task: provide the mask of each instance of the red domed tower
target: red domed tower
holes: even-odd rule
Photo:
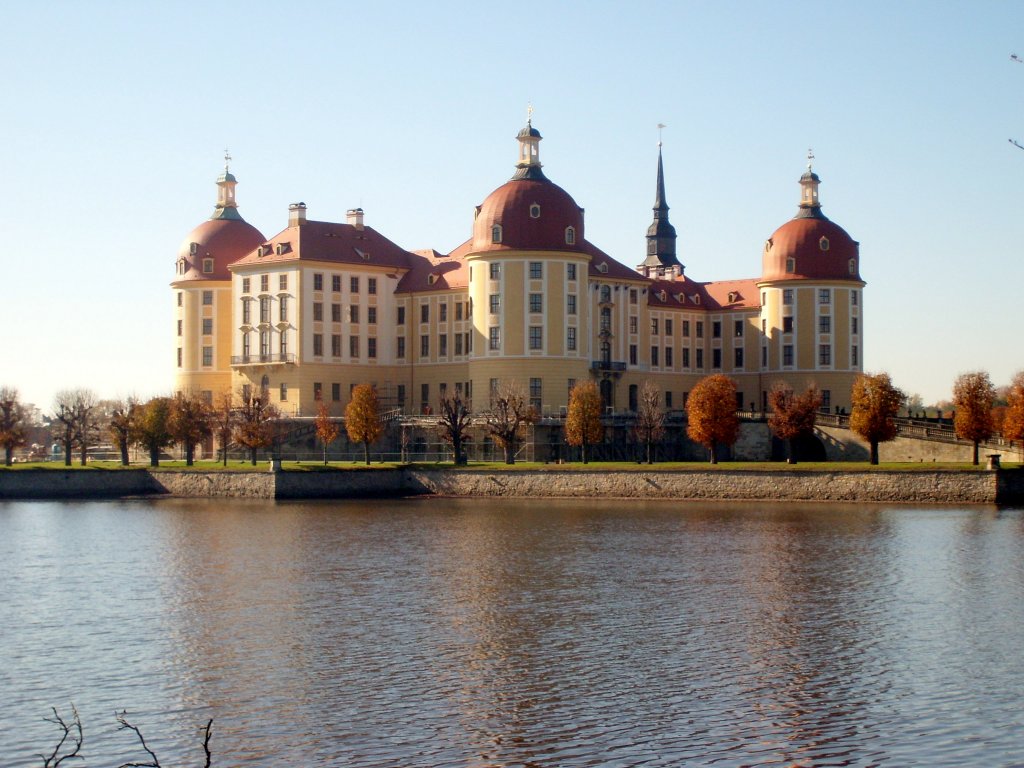
[[[764,245],[762,274],[759,282],[763,335],[762,370],[779,374],[798,389],[813,381],[822,391],[827,409],[849,408],[850,389],[854,378],[863,370],[863,320],[862,289],[865,285],[859,273],[859,245],[842,227],[828,219],[822,211],[819,196],[820,178],[812,169],[810,152],[807,170],[800,179],[801,198],[797,214],[773,233]]]
[[[171,283],[175,296],[176,346],[175,387],[177,391],[200,392],[211,398],[231,388],[231,281],[227,266],[243,257],[265,241],[264,236],[239,215],[235,194],[237,180],[227,167],[230,157],[226,155],[224,172],[217,179],[218,199],[212,216],[190,232],[179,247],[176,263],[176,279]]]

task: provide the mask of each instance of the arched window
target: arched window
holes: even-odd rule
[[[491,229],[491,239],[492,243],[497,244],[502,243],[502,229],[501,225],[494,224]]]
[[[789,258],[786,261],[785,269],[786,273],[795,273],[795,259]]]
[[[611,299],[611,290],[610,286],[606,285],[602,285],[600,291],[600,301],[603,303],[610,303]]]
[[[855,275],[857,271],[856,259],[850,259],[848,264],[849,274],[851,275]]]
[[[570,226],[565,229],[565,243],[570,245],[574,245],[576,241],[576,235],[574,227]]]
[[[602,307],[600,314],[600,331],[609,331],[611,327],[611,309],[607,307]]]

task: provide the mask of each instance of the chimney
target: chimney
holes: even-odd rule
[[[289,205],[289,219],[288,223],[289,227],[303,225],[306,221],[306,205],[303,201],[298,203],[293,203]]]
[[[362,231],[364,227],[363,220],[363,215],[364,213],[362,208],[356,208],[347,210],[347,223],[352,226],[358,231]]]

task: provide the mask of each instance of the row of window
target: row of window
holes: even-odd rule
[[[360,294],[361,276],[350,276],[349,283],[349,292],[353,294]],[[324,291],[324,273],[313,273],[313,291]],[[340,293],[342,289],[342,276],[337,274],[331,274],[331,291],[334,293]],[[378,282],[376,277],[367,277],[367,293],[370,295],[376,295]],[[287,276],[281,275],[282,280]],[[261,276],[261,279],[267,276]]]
[[[503,239],[503,227],[499,224],[494,224],[491,228],[491,240],[492,244],[501,244]],[[576,232],[574,227],[569,226],[564,229],[564,242],[568,245],[575,245],[576,241]],[[532,216],[533,207],[531,209],[531,216],[534,218],[539,218],[539,205],[536,208],[538,212],[537,216]]]

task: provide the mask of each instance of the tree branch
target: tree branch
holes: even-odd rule
[[[148,746],[139,728],[131,723],[127,720],[127,711],[125,710],[120,713],[115,712],[115,716],[119,724],[118,730],[132,730],[136,735],[142,748],[151,758],[151,762],[129,762],[121,764],[118,768],[162,768],[156,755]]]
[[[43,761],[44,768],[56,768],[64,761],[70,759],[84,759],[79,753],[83,743],[83,733],[80,718],[76,708],[72,705],[73,720],[70,725],[61,717],[55,707],[52,708],[53,718],[45,717],[44,721],[56,724],[63,732],[58,743],[49,758],[42,754],[38,755]],[[63,756],[59,754],[69,738],[73,738],[75,742],[74,749]]]

